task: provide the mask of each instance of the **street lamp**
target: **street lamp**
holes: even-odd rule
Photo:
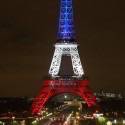
[[[69,97],[66,95],[64,95],[64,99],[67,99]]]

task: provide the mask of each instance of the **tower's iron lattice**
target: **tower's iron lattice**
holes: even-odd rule
[[[83,100],[85,100],[89,107],[90,107],[96,104],[96,98],[93,94],[88,85],[88,82],[90,82],[86,79],[84,79],[84,72],[80,59],[78,51],[78,46],[76,42],[74,26],[73,11],[73,4],[72,0],[60,0],[60,7],[59,26],[57,36],[57,42],[55,45],[55,50],[52,61],[50,66],[49,73],[50,79],[48,79],[44,80],[43,85],[41,89],[40,93],[34,100],[32,106],[32,114],[38,114],[43,108],[48,100],[52,97],[58,94],[65,93],[72,93],[82,97]],[[71,57],[72,66],[73,72],[73,74],[69,76],[63,76],[59,75],[62,58],[62,56],[67,56]]]

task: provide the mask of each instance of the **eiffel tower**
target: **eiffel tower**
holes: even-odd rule
[[[78,51],[78,45],[76,41],[74,24],[73,7],[73,1],[71,0],[60,0],[60,10],[59,23],[57,37],[57,41],[55,45],[55,50],[50,67],[48,74],[49,74],[49,78],[45,79],[43,82],[43,84],[41,90],[39,94],[34,100],[32,104],[32,114],[36,115],[40,113],[41,109],[42,110],[49,99],[57,95],[64,93],[69,93],[74,94],[79,96],[87,103],[88,107],[91,107],[95,105],[96,103],[96,98],[89,87],[89,81],[85,76]]]

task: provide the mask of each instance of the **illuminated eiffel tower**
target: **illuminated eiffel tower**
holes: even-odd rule
[[[78,45],[76,41],[75,34],[74,24],[73,9],[73,4],[72,0],[60,0],[60,8],[59,25],[57,37],[57,41],[55,45],[55,50],[51,64],[49,71],[49,74],[50,78],[44,80],[40,93],[34,100],[32,106],[32,114],[37,114],[42,110],[46,103],[50,98],[59,94],[66,93],[71,93],[79,96],[84,100],[85,100],[88,106],[89,107],[94,106],[96,103],[96,98],[93,94],[88,85],[89,81],[85,77],[84,71],[81,63],[78,51]],[[65,65],[67,64],[61,66],[62,61],[67,61],[64,59],[62,60],[63,57],[67,57],[70,58],[71,62],[72,70],[68,75],[66,70],[63,71],[63,74],[59,73],[62,71],[60,70],[65,68],[66,67],[70,67]]]

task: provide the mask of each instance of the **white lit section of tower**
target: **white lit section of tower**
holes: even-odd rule
[[[78,44],[76,43],[75,36],[74,24],[73,9],[73,4],[72,0],[60,0],[60,10],[59,25],[57,39],[57,43],[55,45],[55,50],[52,61],[50,67],[49,71],[49,75],[53,78],[55,78],[59,76],[59,72],[62,59],[62,56],[66,55],[71,56],[71,59],[73,70],[74,75],[71,77],[81,78],[84,74],[84,72],[79,55],[77,47],[78,47]]]

